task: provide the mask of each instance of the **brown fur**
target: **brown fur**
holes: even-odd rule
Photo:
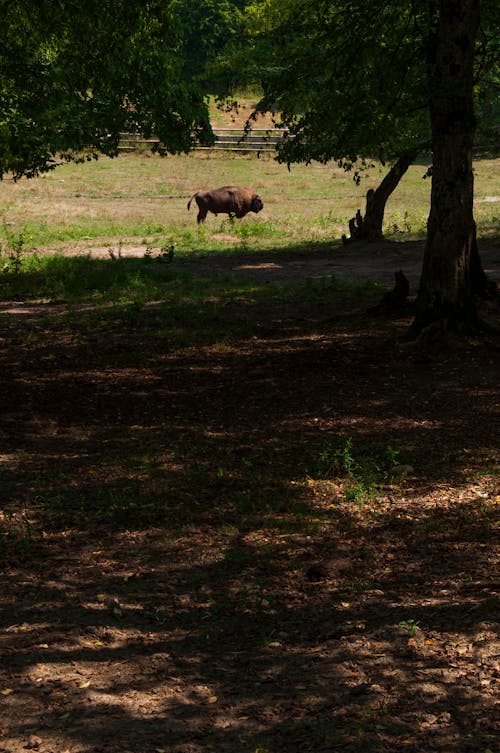
[[[189,211],[192,200],[195,199],[199,209],[197,220],[198,224],[203,223],[209,211],[215,214],[222,213],[233,215],[238,219],[243,217],[250,212],[259,212],[263,207],[263,203],[259,195],[249,189],[235,186],[226,186],[212,190],[196,192],[190,199],[187,205]]]

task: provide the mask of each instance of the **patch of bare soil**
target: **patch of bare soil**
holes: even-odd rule
[[[30,309],[26,304],[3,304],[0,322],[0,471],[1,475],[0,752],[161,753],[288,753],[303,751],[486,753],[495,749],[498,666],[498,582],[494,532],[499,493],[494,468],[498,438],[499,343],[493,336],[452,341],[422,355],[397,344],[409,320],[345,313],[345,300],[325,299],[307,303],[237,303],[196,313],[213,317],[195,344],[181,345],[180,322],[166,305],[150,306],[130,318],[94,319],[59,307]],[[202,274],[314,276],[336,274],[337,250],[329,257],[229,257],[223,262],[210,257],[185,263]],[[409,273],[396,247],[390,265],[378,257],[381,281],[392,279],[395,264]],[[396,478],[383,476],[383,459],[390,448],[401,465]],[[360,273],[353,246],[348,274]]]
[[[316,280],[330,276],[344,280],[359,281],[371,280],[386,285],[394,283],[394,272],[401,269],[409,281],[415,293],[417,289],[422,266],[423,242],[409,242],[401,243],[384,241],[367,245],[355,243],[342,247],[335,246],[330,250],[311,251],[285,254],[280,252],[255,254],[245,253],[213,257],[197,258],[185,262],[187,268],[197,274],[214,274],[243,276],[260,281],[284,283],[289,282],[299,283],[306,279]],[[484,268],[489,277],[496,280],[500,278],[500,249],[497,242],[482,242],[481,247],[481,256]]]

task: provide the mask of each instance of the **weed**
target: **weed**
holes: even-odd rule
[[[399,622],[399,626],[406,630],[409,637],[414,637],[417,632],[420,628],[419,627],[419,623],[412,619],[407,620],[403,620]]]
[[[396,215],[392,224],[389,228],[389,232],[396,234],[401,233],[412,233],[412,226],[409,213],[405,211],[402,219]]]
[[[426,226],[426,221],[425,217],[412,214],[405,210],[404,213],[395,212],[389,220],[385,230],[388,235],[399,237],[404,236],[419,237],[425,234]]]
[[[160,260],[165,261],[168,263],[172,263],[175,253],[175,244],[164,244],[161,248],[158,258]]]
[[[400,452],[398,448],[391,444],[382,446],[375,444],[368,446],[355,443],[352,437],[346,437],[334,440],[330,440],[320,448],[309,470],[309,475],[318,479],[325,479],[338,476],[347,478],[345,493],[347,499],[359,503],[365,499],[372,496],[381,486],[394,478],[395,470],[398,466]]]
[[[372,485],[365,482],[358,482],[354,483],[350,483],[346,488],[345,493],[346,500],[354,502],[358,504],[362,503],[365,498],[370,497],[374,490],[374,488]]]
[[[330,210],[327,215],[323,215],[319,216],[316,220],[316,225],[324,230],[330,231],[334,230],[336,225],[344,226],[348,223],[348,218],[339,216],[335,214]]]
[[[332,445],[328,444],[319,452],[316,472],[319,478],[325,478],[329,475],[335,472],[350,473],[353,469],[356,463],[353,453],[353,442],[352,437],[347,437],[341,446]]]
[[[275,224],[271,222],[262,223],[256,222],[245,222],[233,226],[233,233],[239,238],[244,239],[259,238],[271,235],[275,229]]]
[[[21,230],[18,234],[12,232],[8,224],[4,220],[3,227],[3,231],[6,237],[7,241],[6,255],[5,256],[6,260],[1,269],[5,272],[17,275],[21,272],[23,264],[23,255],[25,251],[26,241],[26,229]]]

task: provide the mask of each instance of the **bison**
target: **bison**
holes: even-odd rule
[[[243,217],[251,211],[257,213],[263,209],[263,202],[259,195],[248,189],[235,186],[226,186],[212,190],[196,192],[190,199],[187,205],[189,211],[192,200],[195,199],[199,209],[197,217],[197,224],[203,223],[209,211],[216,215],[219,213],[226,213],[239,219]]]

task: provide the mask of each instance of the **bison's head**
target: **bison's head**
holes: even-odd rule
[[[252,201],[252,211],[256,213],[257,213],[262,210],[264,205],[263,204],[262,200],[259,195],[255,194],[254,195]]]

